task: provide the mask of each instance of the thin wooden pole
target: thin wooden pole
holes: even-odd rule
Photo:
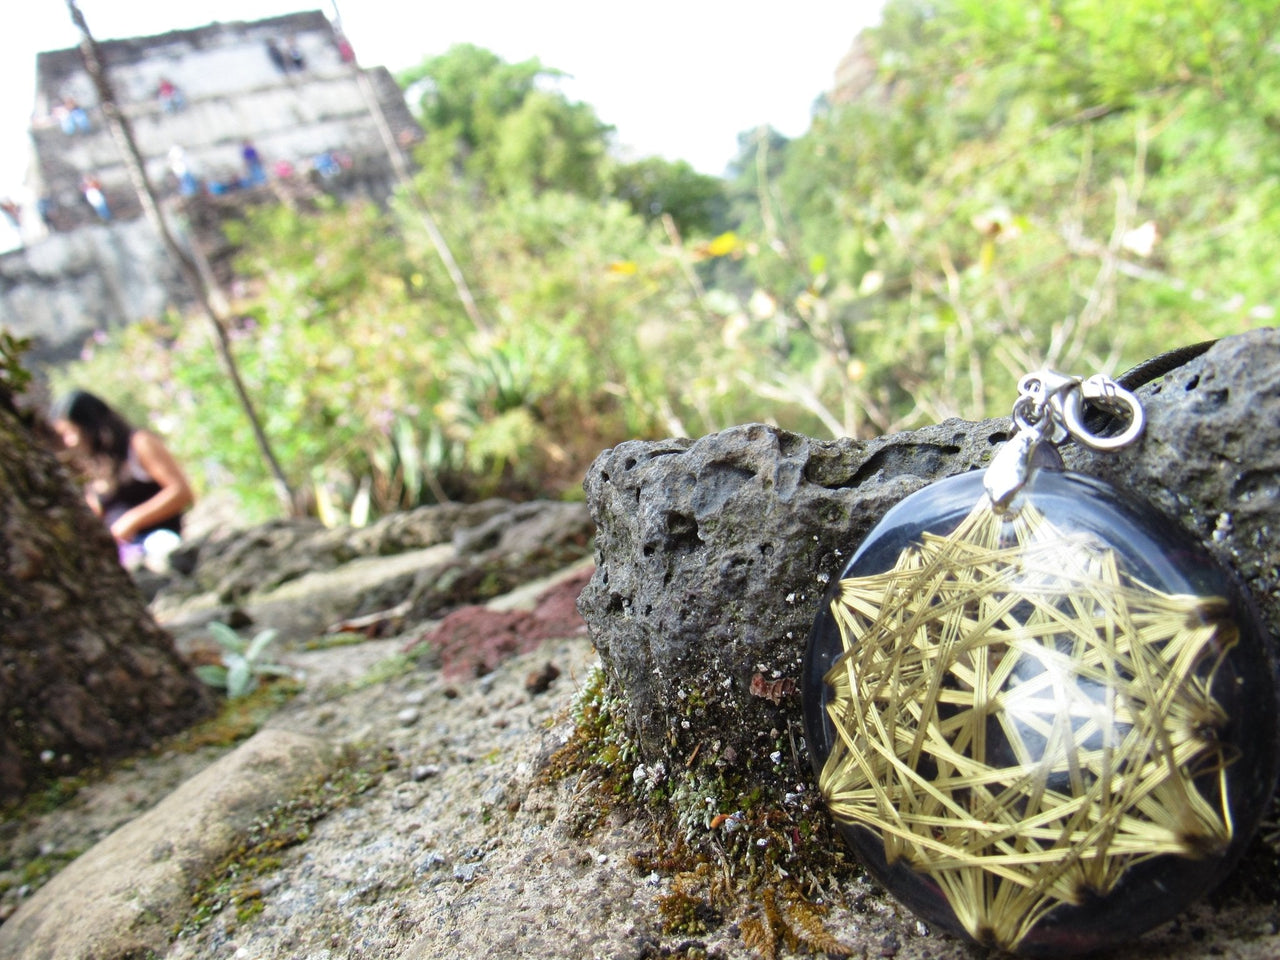
[[[75,0],[66,0],[71,19],[82,34],[81,48],[86,68],[94,84],[108,128],[120,151],[131,182],[147,219],[156,231],[194,293],[200,309],[213,328],[215,348],[239,402],[250,424],[255,440],[273,478],[277,498],[287,515],[297,515],[299,505],[292,489],[275,455],[241,376],[231,348],[225,320],[214,307],[212,298],[216,295],[220,303],[226,302],[210,271],[202,271],[197,261],[179,245],[170,230],[145,171],[145,166],[127,118],[119,108],[102,60],[100,50]],[[193,232],[190,242],[200,261],[204,259]]]
[[[360,66],[353,50],[351,65],[367,109],[373,119],[391,164],[394,176],[414,204],[432,243],[451,280],[462,306],[476,328],[485,333],[492,333],[491,327],[480,312],[467,282],[452,253],[451,249],[425,199],[416,188],[402,151],[394,136],[368,75]],[[335,22],[340,28],[341,20],[337,0],[331,0]]]

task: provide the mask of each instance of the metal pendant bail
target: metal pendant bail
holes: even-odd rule
[[[1097,451],[1114,451],[1134,442],[1144,430],[1145,419],[1141,404],[1135,395],[1110,378],[1097,375],[1085,379],[1045,369],[1025,375],[1019,382],[1019,397],[1013,406],[1012,417],[1018,430],[997,454],[985,474],[984,484],[993,508],[1002,513],[1009,511],[1016,495],[1027,483],[1040,462],[1037,452],[1045,443],[1056,447],[1070,440]],[[1098,433],[1086,423],[1086,412],[1090,407],[1099,409],[1126,424],[1123,430],[1114,434]]]

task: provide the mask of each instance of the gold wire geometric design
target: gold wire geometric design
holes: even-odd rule
[[[1114,552],[1087,535],[1062,533],[1029,504],[1012,517],[996,515],[984,497],[953,534],[926,535],[886,573],[843,580],[831,607],[844,649],[824,678],[834,691],[827,708],[837,735],[818,786],[836,820],[868,827],[882,837],[888,863],[902,859],[937,881],[961,924],[974,939],[1012,950],[1055,906],[1110,891],[1131,866],[1164,853],[1197,858],[1223,849],[1233,837],[1225,773],[1230,758],[1215,735],[1227,719],[1210,692],[1215,672],[1239,636],[1222,599],[1165,594],[1119,572]],[[1208,800],[1192,781],[1211,773],[1217,776]]]

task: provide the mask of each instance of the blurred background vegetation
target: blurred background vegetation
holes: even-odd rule
[[[1020,374],[1046,364],[1072,373],[1115,372],[1172,346],[1272,323],[1278,299],[1275,244],[1280,229],[1280,6],[1264,0],[888,0],[881,25],[861,36],[842,87],[816,104],[810,131],[791,141],[766,128],[745,133],[724,179],[663,159],[618,160],[609,153],[610,131],[587,104],[568,101],[539,61],[509,64],[480,48],[460,46],[399,77],[427,133],[414,183],[386,209],[356,204],[258,210],[234,227],[244,291],[236,303],[235,352],[283,468],[328,519],[362,517],[446,498],[574,495],[593,456],[624,439],[699,434],[758,420],[820,437],[876,435],[953,417],[1006,415]],[[164,435],[200,487],[234,490],[249,520],[277,511],[271,483],[201,324],[173,317],[105,337],[58,379],[92,386]],[[423,204],[439,224],[477,301],[479,320],[464,308],[423,227]]]

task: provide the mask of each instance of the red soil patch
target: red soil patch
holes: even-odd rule
[[[539,595],[532,610],[494,611],[482,606],[467,606],[451,612],[436,626],[411,643],[409,651],[425,644],[439,651],[443,676],[450,679],[481,676],[490,672],[502,661],[512,656],[537,649],[543,641],[573,636],[587,629],[576,608],[576,600],[594,571],[588,569],[549,588]]]

